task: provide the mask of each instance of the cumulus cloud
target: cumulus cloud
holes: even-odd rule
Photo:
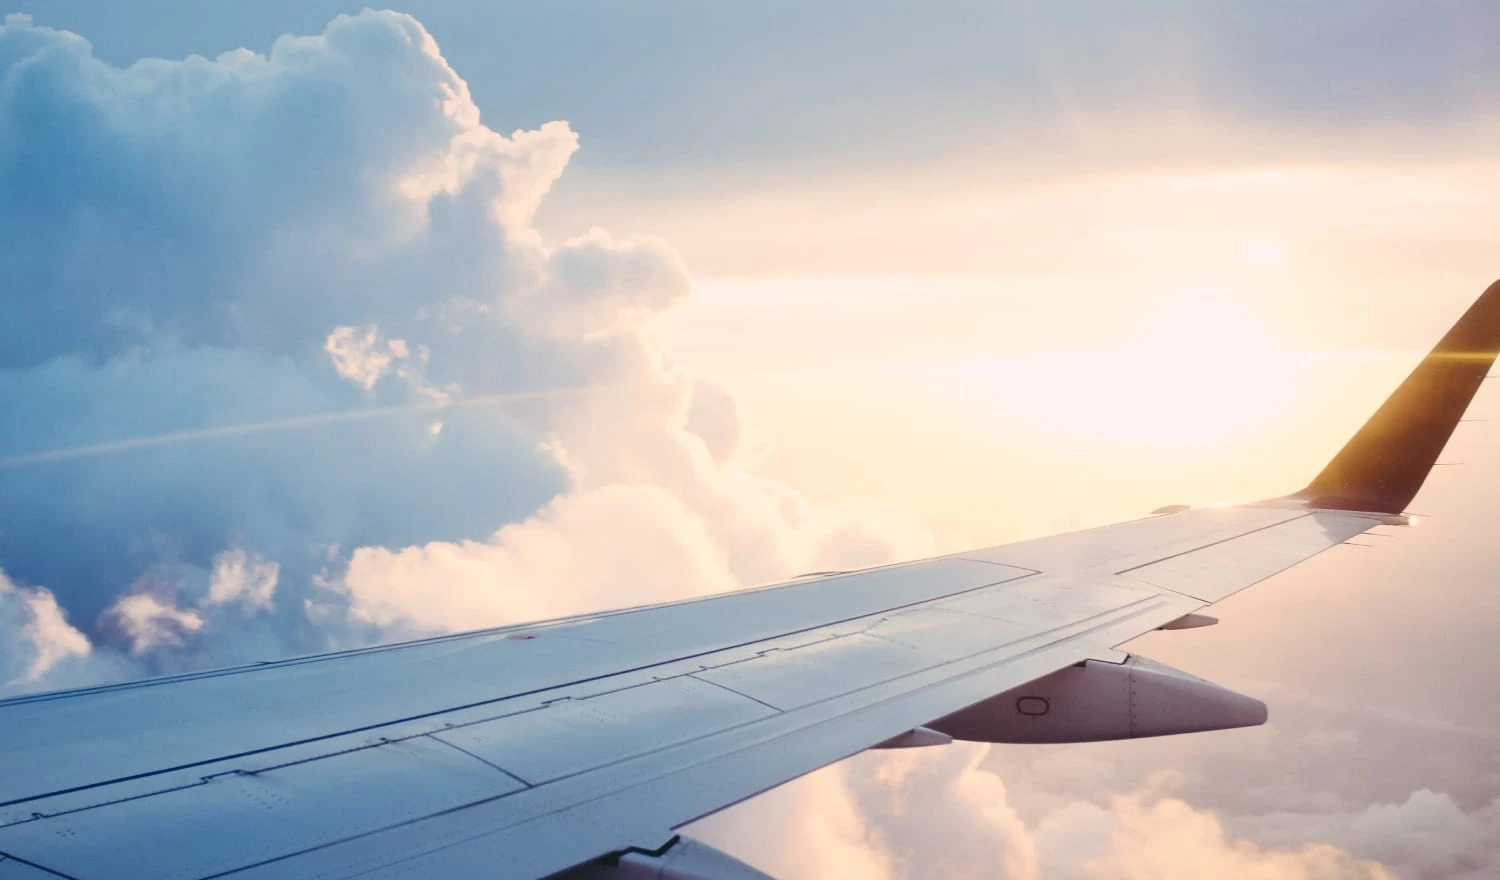
[[[871,823],[850,784],[850,766],[834,765],[786,784],[728,812],[700,821],[686,830],[691,836],[734,852],[739,857],[778,878],[858,877],[862,880],[888,880],[902,875],[901,868],[877,829]]]
[[[1238,877],[1279,880],[1395,880],[1386,868],[1371,861],[1357,859],[1329,844],[1311,843],[1292,849],[1267,848],[1249,841],[1229,839],[1217,818],[1174,798],[1149,802],[1136,797],[1117,798],[1109,823],[1109,852],[1084,863],[1084,869],[1095,877],[1126,880],[1214,877]],[[1056,855],[1069,859],[1066,850]]]
[[[371,326],[360,329],[349,326],[342,326],[332,329],[325,342],[324,349],[329,353],[338,374],[368,391],[373,389],[378,381],[409,358],[410,353],[404,340],[382,340],[377,328]]]
[[[1255,880],[1394,880],[1399,876],[1465,876],[1456,874],[1396,873],[1370,857],[1354,855],[1339,844],[1357,835],[1345,834],[1335,844],[1303,834],[1239,836],[1212,811],[1195,808],[1172,793],[1179,780],[1172,772],[1159,772],[1126,794],[1107,794],[1107,785],[1092,799],[1062,798],[1031,819],[1014,802],[1011,785],[986,766],[992,747],[959,745],[932,750],[865,755],[693,826],[688,833],[730,849],[778,877],[811,878],[834,876],[940,878],[998,877],[1013,880],[1193,880],[1206,877],[1251,878]],[[1408,853],[1411,849],[1395,842],[1386,853]]]
[[[656,314],[686,296],[689,290],[686,268],[677,253],[660,240],[644,237],[618,242],[606,231],[597,227],[565,242],[549,254],[549,277],[543,285],[525,295],[506,300],[512,316],[525,325],[569,339],[590,338],[624,330]]]
[[[203,617],[194,611],[177,608],[148,593],[135,593],[120,598],[105,614],[114,621],[127,641],[131,654],[141,655],[163,646],[180,646],[192,635],[202,629],[204,622]]]
[[[1361,852],[1389,867],[1396,876],[1407,878],[1442,878],[1446,880],[1480,880],[1500,872],[1500,798],[1467,811],[1449,795],[1419,788],[1399,803],[1375,803],[1364,808],[1318,812],[1280,811],[1245,820],[1242,824],[1264,841],[1294,843],[1314,838],[1326,840],[1352,851]]]
[[[68,624],[54,596],[46,589],[18,587],[0,571],[0,630],[5,636],[0,642],[0,695],[13,690],[31,689],[68,661],[88,657],[91,647],[85,635]]]
[[[616,485],[559,498],[528,520],[502,528],[488,542],[439,542],[397,549],[370,546],[356,551],[337,587],[346,591],[352,616],[384,629],[408,626],[420,632],[461,630],[596,610],[626,599],[634,604],[663,601],[730,589],[738,584],[719,545],[700,517],[665,490],[649,485]]]
[[[0,405],[19,415],[0,428],[0,514],[0,562],[24,582],[47,585],[58,609],[96,649],[129,657],[132,671],[161,671],[709,592],[811,569],[873,563],[927,544],[921,529],[897,514],[815,508],[787,485],[752,474],[740,459],[745,425],[731,393],[676,361],[660,340],[655,320],[691,290],[684,261],[664,242],[592,229],[555,245],[542,239],[531,218],[578,145],[566,122],[501,135],[483,123],[464,83],[417,20],[390,12],[337,17],[321,35],[281,37],[268,52],[111,66],[94,57],[86,40],[13,15],[0,28],[0,251],[17,294],[0,337]]]
[[[279,575],[279,566],[276,562],[252,558],[243,549],[235,548],[219,555],[214,564],[206,600],[209,604],[222,604],[240,602],[252,608],[270,608]]]
[[[1493,735],[1412,723],[1408,720],[1320,710],[1311,713],[1290,701],[1270,726],[1253,731],[1067,746],[962,746],[856,758],[844,781],[865,822],[869,839],[878,841],[900,876],[994,876],[1080,880],[1192,877],[1337,878],[1352,880],[1475,880],[1500,873],[1500,802],[1495,799]],[[730,840],[744,854],[754,853],[749,841]]]

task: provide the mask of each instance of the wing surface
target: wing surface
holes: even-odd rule
[[[1439,380],[1381,410],[1382,429],[1329,466],[1340,498],[1377,498],[1370,510],[1322,503],[1306,494],[1250,505],[1189,510],[1082,532],[684,602],[132,683],[23,697],[0,702],[0,878],[347,878],[543,876],[626,850],[659,848],[683,825],[816,769],[1083,662],[1110,662],[1123,642],[1167,625],[1380,524],[1392,524],[1422,481],[1379,462],[1414,441],[1399,428],[1403,411],[1446,439],[1478,386],[1466,370],[1448,385]],[[1468,365],[1489,364],[1500,341],[1497,284],[1433,355],[1450,361],[1459,330]]]

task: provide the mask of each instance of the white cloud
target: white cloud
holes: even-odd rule
[[[663,489],[645,485],[615,485],[559,498],[527,521],[502,527],[488,542],[439,542],[395,550],[373,547],[356,550],[338,587],[347,591],[351,613],[361,621],[396,630],[409,626],[424,632],[468,629],[719,592],[738,585],[722,552],[699,518]]]
[[[276,562],[256,558],[239,547],[221,553],[214,561],[206,603],[211,604],[220,604],[240,602],[251,608],[270,609],[278,580],[280,567]]]
[[[382,340],[377,327],[369,326],[359,329],[349,326],[334,327],[325,341],[324,349],[329,355],[338,374],[368,391],[396,365],[410,357],[408,347],[403,340]]]
[[[705,819],[685,829],[687,834],[728,851],[760,869],[784,879],[842,877],[877,880],[901,876],[900,867],[877,831],[871,826],[849,786],[850,767],[837,764],[787,784],[727,812]]]
[[[1175,773],[1157,774],[1129,795],[1111,795],[1112,783],[1105,779],[1091,800],[1062,798],[1028,821],[1012,800],[1014,787],[985,766],[991,747],[961,745],[905,753],[873,754],[858,758],[846,779],[869,826],[869,833],[882,840],[906,878],[993,876],[1024,880],[1165,880],[1211,877],[1243,877],[1258,880],[1393,880],[1394,875],[1365,855],[1358,857],[1316,837],[1265,845],[1230,833],[1212,811],[1198,809],[1169,793],[1181,782]]]
[[[688,828],[687,832],[789,880],[839,875],[903,878],[999,877],[1008,880],[1195,880],[1206,877],[1247,878],[1251,880],[1393,880],[1397,877],[1464,877],[1469,874],[1392,871],[1367,854],[1355,854],[1344,848],[1347,834],[1327,840],[1318,836],[1334,830],[1336,817],[1322,817],[1300,835],[1260,841],[1231,833],[1214,812],[1193,807],[1170,792],[1181,780],[1173,773],[1160,774],[1130,794],[1110,794],[1107,781],[1092,800],[1061,798],[1034,819],[1025,818],[1013,802],[1013,788],[985,766],[990,746],[959,745],[909,752],[871,753],[818,773]],[[1390,851],[1409,856],[1413,849],[1397,843]]]
[[[0,427],[0,447],[26,451],[215,428],[215,436],[71,457],[44,473],[36,467],[0,470],[0,506],[28,507],[32,530],[0,533],[0,559],[30,580],[47,584],[79,620],[104,622],[95,635],[159,671],[389,637],[700,594],[812,570],[875,563],[930,543],[909,517],[851,507],[819,509],[787,485],[754,474],[740,457],[746,430],[732,393],[680,364],[662,342],[655,319],[690,293],[683,260],[663,241],[591,229],[553,246],[531,227],[535,211],[578,145],[564,121],[504,136],[483,123],[464,83],[416,20],[390,12],[338,17],[322,35],[279,38],[270,51],[113,67],[94,58],[86,41],[17,19],[0,29],[0,125],[25,136],[8,142],[0,162],[0,198],[15,206],[0,223],[0,255],[28,291],[0,344],[0,403],[55,414]],[[597,390],[528,398],[504,409],[464,403],[553,388]],[[47,539],[68,529],[91,553],[63,553]],[[263,423],[300,426],[267,434]]]
[[[139,656],[159,648],[180,646],[204,626],[203,617],[195,611],[178,608],[159,598],[148,593],[135,593],[119,598],[106,614],[119,628],[128,641],[130,653]]]
[[[1228,837],[1216,816],[1175,799],[1147,800],[1129,796],[1116,799],[1111,812],[1110,836],[1111,852],[1091,862],[1092,874],[1101,880],[1191,880],[1203,877],[1241,877],[1256,880],[1396,880],[1387,869],[1371,861],[1358,859],[1326,843],[1310,843],[1294,849],[1275,849]]]
[[[607,231],[596,227],[548,251],[543,266],[545,275],[538,287],[506,301],[508,312],[522,326],[569,340],[587,340],[617,332],[627,332],[689,295],[690,283],[682,258],[664,242],[647,236],[618,241]]]
[[[1260,839],[1288,844],[1310,840],[1326,840],[1387,865],[1398,876],[1412,880],[1479,880],[1500,874],[1500,799],[1466,812],[1450,795],[1423,789],[1412,792],[1403,802],[1371,804],[1363,808],[1314,812],[1278,812],[1241,821]]]
[[[54,596],[46,589],[18,587],[0,571],[0,633],[5,634],[0,640],[0,690],[36,685],[69,659],[89,657],[91,646],[86,636],[68,623]]]

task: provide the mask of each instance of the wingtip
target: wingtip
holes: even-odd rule
[[[1485,290],[1424,360],[1308,487],[1293,497],[1313,507],[1395,514],[1405,510],[1423,484],[1500,352],[1500,279]]]

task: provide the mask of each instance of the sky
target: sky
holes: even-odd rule
[[[0,31],[0,264],[7,266],[0,344],[0,597],[0,694],[155,674],[686,596],[1136,517],[1156,507],[1273,497],[1301,487],[1499,270],[1488,205],[1500,182],[1492,148],[1500,121],[1500,13],[1482,2],[1062,3],[491,3],[415,0],[393,14],[328,1],[17,0]],[[852,759],[706,821],[694,833],[780,876],[1095,878],[1485,878],[1500,872],[1500,710],[1491,636],[1500,620],[1488,526],[1500,468],[1490,427],[1466,424],[1414,508],[1422,526],[1331,552],[1220,605],[1218,627],[1148,636],[1131,649],[1269,702],[1267,727],[1167,740],[1060,747],[951,747]],[[1493,391],[1483,391],[1472,414],[1494,416]]]

